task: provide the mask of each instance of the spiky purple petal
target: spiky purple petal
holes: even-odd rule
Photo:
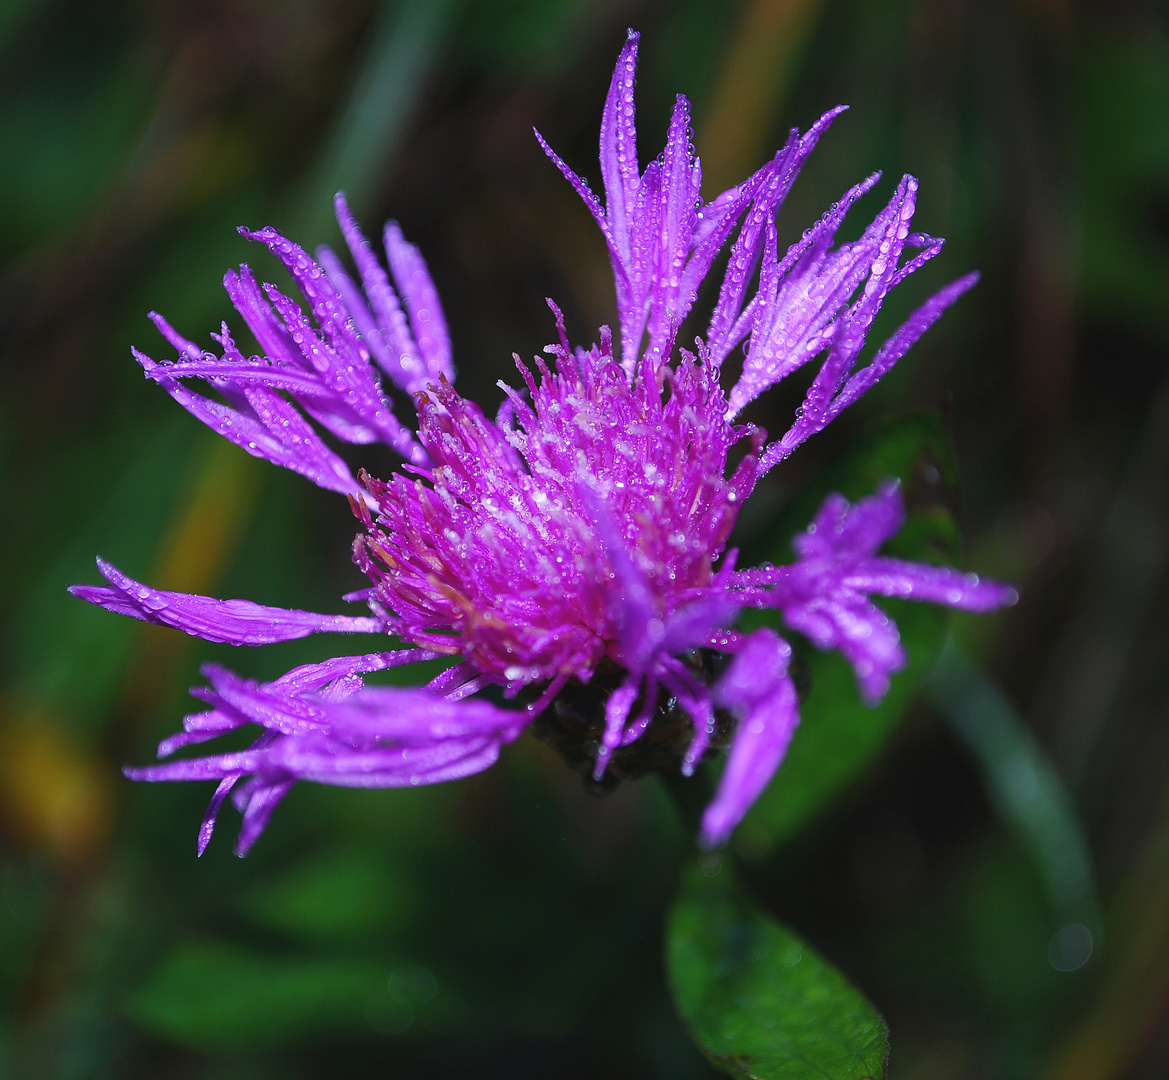
[[[102,559],[97,559],[97,566],[111,587],[75,585],[69,588],[73,595],[111,611],[145,621],[172,627],[206,640],[237,645],[260,645],[296,639],[319,632],[374,633],[384,630],[383,625],[375,618],[320,614],[260,605],[243,599],[219,600],[202,596],[154,589],[133,580]]]
[[[797,692],[788,672],[791,653],[790,646],[765,627],[749,637],[714,690],[715,703],[732,711],[739,721],[716,795],[705,811],[701,822],[700,841],[706,848],[725,844],[733,830],[768,783],[781,763],[799,720]]]
[[[428,458],[411,431],[397,419],[370,356],[400,386],[413,393],[435,378],[452,377],[449,336],[441,308],[421,255],[394,230],[387,234],[387,250],[407,303],[408,316],[403,314],[387,276],[364,241],[341,196],[337,210],[365,287],[365,297],[328,248],[322,251],[324,267],[273,229],[240,230],[246,238],[262,242],[282,261],[311,307],[312,318],[273,285],[260,286],[246,265],[224,277],[224,287],[262,349],[263,356],[244,357],[225,328],[218,337],[223,355],[202,352],[156,315],[154,320],[168,341],[181,351],[180,360],[161,364],[136,351],[144,371],[196,417],[253,454],[298,472],[320,486],[354,497],[360,492],[345,463],[324,443],[306,416],[336,437],[351,443],[384,442],[415,465],[425,465]],[[227,400],[223,403],[198,395],[182,384],[187,379],[203,379]]]
[[[286,677],[271,684],[258,684],[211,665],[204,670],[212,686],[199,695],[236,722],[259,724],[265,731],[247,750],[124,770],[129,778],[150,781],[216,779],[220,781],[200,831],[200,854],[210,838],[216,814],[227,793],[241,777],[252,778],[233,795],[245,814],[238,845],[240,855],[246,852],[266,824],[276,804],[298,779],[344,786],[371,787],[414,786],[467,776],[495,762],[500,746],[515,739],[529,721],[525,714],[503,710],[482,701],[455,702],[425,689],[365,688],[359,683],[335,681],[308,691],[302,680]]]
[[[940,603],[973,611],[988,611],[1013,602],[1016,595],[1012,588],[949,569],[880,557],[876,553],[881,544],[897,532],[904,520],[904,508],[898,485],[889,482],[875,495],[852,505],[840,495],[829,495],[809,528],[792,542],[801,559],[793,565],[745,571],[736,575],[745,602],[779,609],[788,625],[806,635],[821,649],[838,649],[852,664],[865,699],[874,703],[886,693],[891,675],[905,666],[906,659],[895,623],[867,598],[871,593]]]

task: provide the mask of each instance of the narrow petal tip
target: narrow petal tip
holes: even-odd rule
[[[702,852],[708,852],[725,847],[733,830],[724,819],[725,815],[721,813],[712,813],[712,806],[708,808],[702,819],[696,845]]]
[[[979,283],[981,276],[981,271],[974,270],[961,277],[954,282],[951,287],[954,291],[955,299]]]

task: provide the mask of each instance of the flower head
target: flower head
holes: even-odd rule
[[[373,787],[432,783],[478,772],[554,702],[566,724],[582,723],[565,704],[584,687],[596,687],[603,721],[592,747],[591,773],[601,781],[623,748],[652,738],[665,710],[690,728],[665,758],[687,775],[729,735],[729,758],[699,839],[721,844],[775,773],[799,719],[788,644],[770,628],[747,634],[734,629],[741,608],[770,608],[822,649],[838,649],[852,663],[864,698],[877,701],[905,660],[895,625],[869,598],[894,595],[984,611],[1010,601],[1012,590],[945,568],[901,562],[876,554],[905,516],[894,484],[855,505],[832,495],[796,544],[796,564],[740,571],[726,546],[739,510],[761,477],[870,388],[977,277],[964,276],[926,302],[860,368],[856,361],[887,292],[939,251],[942,242],[910,230],[918,184],[908,175],[858,241],[837,244],[834,236],[851,205],[877,182],[876,175],[855,186],[788,250],[780,253],[774,217],[804,161],[840,109],[832,110],[743,183],[704,204],[685,98],[677,98],[664,151],[642,170],[637,158],[633,91],[638,39],[631,31],[614,73],[600,128],[604,206],[583,180],[539,140],[594,215],[608,245],[615,276],[619,342],[602,326],[597,345],[573,348],[553,304],[559,340],[509,387],[494,421],[456,391],[449,334],[426,263],[393,223],[384,232],[387,273],[339,194],[335,208],[358,278],[327,248],[314,258],[273,230],[243,231],[284,262],[310,312],[271,285],[260,286],[245,265],[224,284],[263,354],[245,357],[223,325],[217,354],[204,351],[152,316],[179,358],[162,364],[136,352],[146,374],[193,414],[242,448],[346,496],[361,525],[352,554],[369,585],[345,599],[366,601],[368,616],[323,615],[153,590],[98,562],[109,586],[77,586],[74,593],[103,607],[216,641],[256,645],[327,631],[387,634],[409,647],[310,664],[262,685],[213,666],[194,695],[209,706],[159,747],[160,757],[250,723],[263,729],[250,749],[126,770],[136,780],[218,779],[198,845],[205,848],[221,803],[230,791],[245,816],[237,850],[244,854],[295,780]],[[793,425],[776,440],[735,419],[746,404],[804,364],[820,364]],[[710,324],[691,353],[675,340],[719,251],[735,236]],[[350,443],[387,443],[404,461],[388,481],[352,472],[321,433]],[[422,688],[366,687],[363,675],[445,655],[453,664]],[[412,395],[418,418],[413,430],[395,417],[388,389]],[[720,366],[741,345],[742,374],[726,388]],[[504,707],[474,697],[491,685],[502,688]],[[221,401],[189,388],[201,379]]]

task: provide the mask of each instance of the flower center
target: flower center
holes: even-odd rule
[[[433,462],[432,469],[384,482],[362,477],[380,513],[354,545],[357,562],[375,583],[378,598],[391,613],[390,628],[407,639],[432,647],[457,647],[481,671],[520,685],[568,675],[588,680],[604,657],[620,660],[613,617],[616,559],[630,559],[660,617],[666,618],[711,584],[713,567],[753,481],[753,457],[726,479],[727,451],[745,432],[729,424],[715,372],[688,358],[658,378],[628,377],[609,353],[596,348],[571,354],[560,348],[554,372],[538,361],[539,382],[525,369],[526,396],[507,388],[508,400],[494,424],[445,383],[418,397],[421,439]]]

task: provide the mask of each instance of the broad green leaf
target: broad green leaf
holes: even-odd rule
[[[667,973],[677,1008],[699,1046],[713,1062],[729,1074],[767,1080],[877,1080],[886,1076],[888,1033],[885,1023],[869,1002],[803,940],[745,899],[726,859],[716,862],[709,860],[688,870],[681,894],[669,914],[667,929]]]
[[[402,930],[416,916],[419,905],[416,882],[405,867],[396,868],[376,849],[354,846],[310,856],[275,878],[255,884],[244,897],[244,909],[255,923],[290,935],[310,939],[347,938],[359,939],[375,934]]]
[[[838,653],[822,653],[789,632],[808,673],[808,690],[801,704],[801,722],[783,765],[736,833],[736,844],[746,857],[762,857],[799,830],[872,761],[900,722],[939,652],[946,634],[948,610],[932,605],[881,599],[878,604],[897,622],[909,659],[908,667],[894,676],[890,692],[873,708],[862,702],[851,667]],[[958,532],[946,500],[956,478],[952,452],[941,414],[929,412],[882,424],[821,476],[782,515],[746,564],[792,561],[790,538],[808,525],[826,494],[837,491],[854,501],[872,494],[883,480],[900,479],[908,511],[906,525],[885,549],[896,557],[929,562],[955,562]],[[769,623],[782,630],[777,614],[751,611],[743,617],[745,627]]]
[[[754,805],[735,837],[740,852],[748,857],[761,857],[796,833],[827,806],[832,799],[872,762],[896,729],[917,694],[921,681],[929,670],[946,635],[948,613],[921,605],[889,602],[881,605],[897,622],[909,659],[908,667],[894,677],[890,691],[877,706],[866,705],[860,697],[851,667],[840,654],[802,650],[808,669],[811,692],[801,705],[801,722],[780,771]]]
[[[369,960],[269,957],[241,947],[218,943],[190,944],[177,947],[126,1003],[126,1013],[136,1024],[167,1040],[199,1049],[226,1049],[274,1045],[325,1031],[366,1027],[368,1010],[384,995],[390,971]]]

